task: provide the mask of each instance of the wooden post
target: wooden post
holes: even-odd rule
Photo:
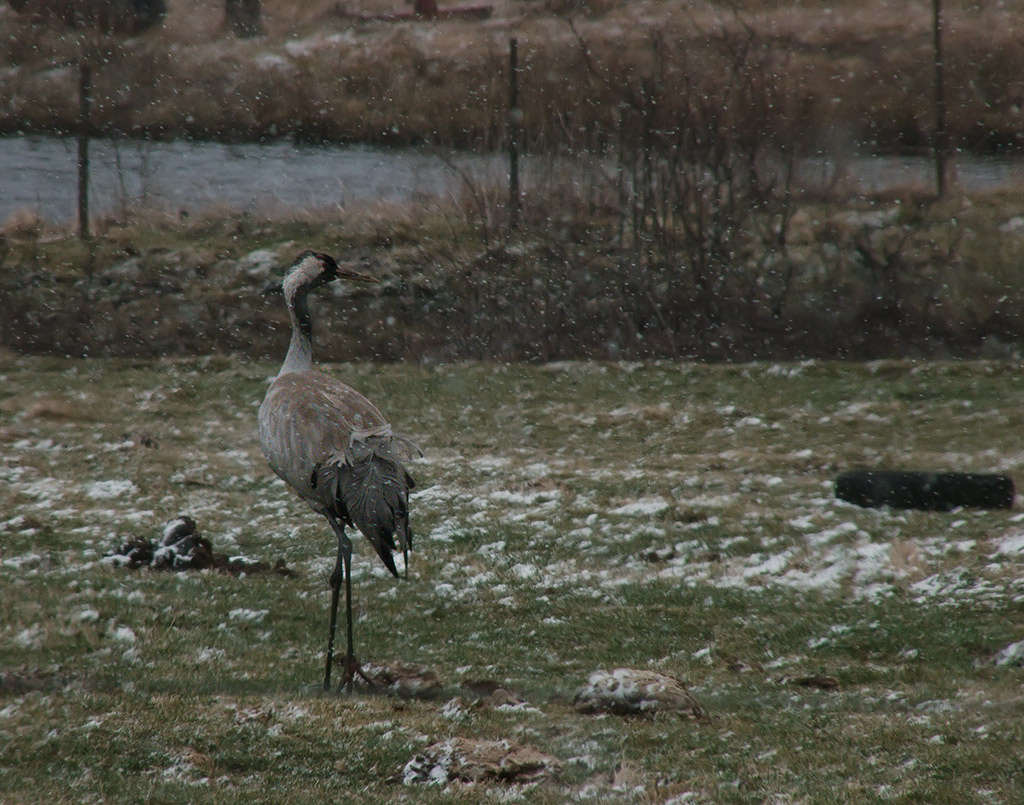
[[[944,196],[947,190],[948,150],[949,145],[947,128],[944,71],[942,6],[940,0],[933,0],[934,69],[935,113],[934,151],[937,193],[939,197]]]
[[[519,146],[518,142],[521,113],[518,103],[518,79],[517,42],[516,38],[511,38],[509,44],[509,101],[508,124],[509,159],[509,206],[510,212],[509,227],[514,230],[518,228],[521,208],[521,199],[519,175]]]
[[[91,82],[91,68],[84,56],[79,62],[79,115],[77,137],[78,222],[78,235],[81,240],[90,239],[89,209],[89,154]]]
[[[437,15],[437,4],[436,0],[415,0],[414,5],[414,12],[416,16],[428,19],[434,19]]]

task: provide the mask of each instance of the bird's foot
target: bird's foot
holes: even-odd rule
[[[342,671],[342,678],[338,688],[351,692],[354,682],[357,677],[361,679],[371,688],[375,688],[380,687],[379,683],[365,672],[361,666],[357,658],[350,654],[341,659]]]

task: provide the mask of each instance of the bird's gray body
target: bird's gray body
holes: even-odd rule
[[[415,485],[401,461],[417,448],[405,438],[393,434],[390,426],[377,407],[356,390],[318,371],[309,369],[281,373],[272,383],[259,410],[259,433],[261,446],[271,468],[317,513],[336,516],[343,524],[354,525],[366,536],[391,571],[395,572],[392,556],[396,536],[401,548],[408,549],[410,541],[408,525],[408,493]]]

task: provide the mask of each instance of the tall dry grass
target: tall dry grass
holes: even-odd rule
[[[724,42],[751,33],[771,54],[772,78],[788,89],[783,102],[793,110],[779,136],[796,136],[803,147],[822,150],[839,141],[877,150],[921,150],[929,146],[933,124],[928,2],[801,3],[761,2],[685,4],[660,0],[633,3],[499,0],[489,21],[361,22],[351,15],[403,10],[403,3],[384,0],[292,4],[271,0],[264,3],[265,37],[241,42],[224,34],[221,6],[196,0],[170,0],[165,25],[136,38],[83,43],[81,34],[42,28],[7,10],[0,17],[0,70],[0,131],[70,129],[75,115],[74,74],[66,69],[84,46],[100,50],[94,122],[102,130],[140,134],[254,139],[278,136],[381,143],[434,143],[490,149],[501,145],[507,93],[506,55],[509,36],[519,38],[525,140],[532,149],[610,148],[617,137],[617,94],[652,73],[650,42],[655,35],[667,45],[658,74],[669,78],[683,64],[704,65],[703,83],[723,82],[717,53]],[[1024,1],[952,2],[946,2],[950,132],[957,147],[983,151],[1024,145],[1024,90],[1019,65],[1024,62]],[[581,37],[607,68],[609,80],[595,85],[578,43]],[[663,91],[661,115],[681,115],[683,99]]]

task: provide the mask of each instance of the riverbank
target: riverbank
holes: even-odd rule
[[[785,240],[723,268],[710,295],[693,280],[693,266],[684,250],[665,255],[619,237],[619,220],[563,197],[530,197],[518,231],[507,233],[500,203],[470,191],[451,200],[412,204],[379,204],[269,218],[240,214],[182,217],[148,213],[95,222],[96,237],[89,244],[31,218],[7,223],[0,252],[0,345],[11,351],[31,354],[153,357],[231,352],[261,360],[279,357],[286,347],[288,322],[274,283],[293,256],[308,247],[326,250],[382,279],[374,288],[339,286],[319,299],[318,355],[324,360],[443,362],[471,359],[508,361],[693,359],[721,361],[913,357],[1016,357],[1024,340],[1024,291],[1018,277],[1024,258],[1024,195],[954,196],[939,203],[910,197],[839,202],[807,199],[785,216]]]
[[[622,112],[649,101],[667,119],[685,118],[681,88],[726,100],[740,74],[773,100],[756,114],[764,134],[811,152],[924,152],[932,141],[934,121],[929,3],[890,0],[810,6],[757,2],[690,5],[667,0],[623,1],[498,0],[488,20],[372,21],[358,16],[400,10],[392,0],[292,4],[264,0],[265,36],[242,41],[222,34],[221,6],[192,0],[169,0],[166,24],[137,37],[102,40],[44,27],[0,4],[0,133],[69,131],[77,125],[77,77],[73,66],[83,51],[94,59],[92,126],[101,133],[228,140],[293,139],[376,144],[432,144],[486,150],[501,146],[506,128],[508,42],[519,39],[523,144],[539,150],[607,148],[636,133],[623,126]],[[947,118],[953,145],[979,154],[1020,150],[1024,120],[1019,65],[1024,62],[1024,1],[1009,0],[980,9],[975,3],[946,3]]]

